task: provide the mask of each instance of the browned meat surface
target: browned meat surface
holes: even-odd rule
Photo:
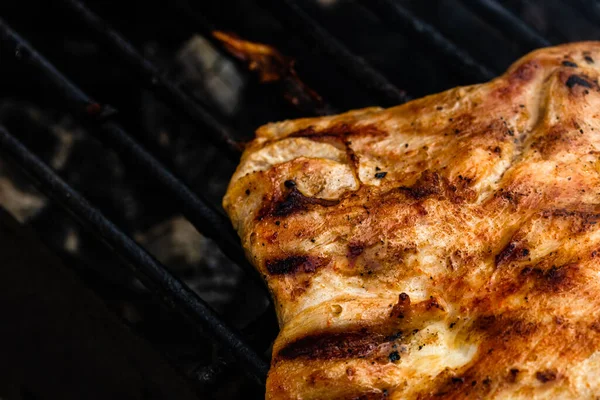
[[[600,395],[600,90],[600,43],[586,42],[539,50],[516,62],[504,75],[488,83],[454,89],[389,109],[369,108],[331,117],[280,122],[261,127],[245,152],[223,201],[251,261],[265,278],[276,302],[281,331],[274,345],[267,390],[268,399],[595,398]]]

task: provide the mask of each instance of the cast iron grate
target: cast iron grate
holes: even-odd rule
[[[32,79],[44,81],[63,101],[68,111],[90,126],[100,140],[116,150],[122,158],[142,168],[147,178],[156,181],[178,203],[182,213],[202,234],[213,239],[225,254],[251,277],[259,278],[247,261],[238,239],[223,213],[201,194],[192,190],[118,123],[115,108],[97,102],[60,71],[31,44],[10,26],[8,21],[0,18],[0,43],[3,57],[9,55],[27,70]],[[213,339],[225,347],[260,384],[264,384],[269,365],[261,354],[265,349],[255,349],[234,329],[230,327],[198,296],[108,219],[5,128],[0,126],[0,149],[18,163],[38,184],[42,191],[61,205],[127,261],[137,276],[168,305],[183,315],[201,332],[208,332]],[[160,68],[142,54],[124,37],[79,0],[63,0],[60,12],[84,24],[117,59],[141,77],[140,84],[144,84],[161,100],[188,121],[201,129],[203,134],[227,157],[234,161],[239,158],[242,147],[238,141],[241,136],[214,108],[191,96],[162,72]],[[401,104],[411,97],[373,64],[353,51],[350,46],[330,32],[313,14],[313,10],[302,1],[284,0],[259,0],[258,5],[279,21],[305,44],[307,53],[315,52],[315,62],[341,70],[344,76],[363,88],[376,103],[383,106]],[[387,29],[396,31],[423,45],[424,52],[433,54],[459,74],[474,81],[491,79],[499,70],[497,65],[480,61],[469,50],[469,44],[450,39],[436,25],[418,17],[416,13],[400,1],[388,0],[365,1],[357,0],[354,5],[379,17]],[[501,4],[491,0],[465,0],[460,3],[519,45],[521,51],[548,45],[550,41]],[[197,29],[208,37],[217,24],[198,14],[184,2],[176,1],[171,5],[186,13],[187,23],[198,24]],[[591,1],[580,0],[574,3],[578,10],[591,10],[587,18],[597,19],[597,10]],[[335,94],[328,98],[330,88],[321,87],[316,90],[323,94],[329,111],[339,109]],[[314,108],[315,115],[322,113]]]

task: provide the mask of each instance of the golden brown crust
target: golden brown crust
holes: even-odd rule
[[[518,61],[502,76],[486,84],[457,88],[389,109],[369,108],[330,117],[287,121],[263,126],[246,151],[223,202],[241,238],[250,260],[264,276],[276,302],[281,331],[275,343],[267,387],[267,399],[303,399],[554,398],[588,398],[600,396],[600,184],[600,88],[600,42],[585,42],[538,50]]]

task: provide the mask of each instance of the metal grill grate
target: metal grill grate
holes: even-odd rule
[[[185,316],[201,331],[209,332],[214,339],[225,346],[244,365],[244,369],[264,385],[268,368],[267,362],[232,329],[226,325],[206,303],[96,209],[4,128],[0,127],[0,149],[14,159],[36,181],[43,192],[53,198],[92,230],[116,252],[128,261],[139,278],[169,305]],[[199,194],[190,189],[120,126],[114,119],[114,108],[100,105],[51,64],[48,60],[0,18],[0,45],[20,63],[30,69],[32,78],[46,81],[65,100],[71,112],[87,123],[93,125],[99,139],[115,149],[123,158],[142,167],[148,178],[158,181],[178,202],[183,213],[202,234],[213,239],[231,260],[242,267],[254,278],[259,278],[246,260],[238,239],[225,216]],[[235,161],[239,158],[241,148],[234,138],[241,137],[207,106],[192,98],[161,73],[160,69],[140,54],[131,43],[78,0],[65,0],[64,4],[72,15],[94,32],[97,38],[134,71],[144,77],[146,83],[156,95],[199,127],[226,156]],[[305,41],[308,47],[314,46],[328,60],[369,91],[382,106],[406,102],[410,97],[367,61],[353,52],[293,0],[261,0],[260,4]],[[464,48],[449,40],[435,26],[422,20],[395,0],[378,0],[357,2],[380,16],[390,29],[402,31],[412,39],[426,44],[429,51],[445,58],[460,71],[474,80],[484,80],[493,77],[495,68],[480,62]],[[466,6],[526,48],[545,46],[551,43],[496,1],[489,0],[464,0]],[[584,1],[577,1],[577,5],[584,8],[590,5]]]

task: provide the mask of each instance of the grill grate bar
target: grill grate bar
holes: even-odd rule
[[[210,112],[189,96],[173,82],[165,77],[155,65],[136,50],[134,46],[80,1],[76,0],[64,0],[65,4],[76,14],[87,27],[94,31],[101,41],[117,54],[146,79],[149,87],[151,87],[155,94],[161,98],[175,110],[179,110],[186,114],[192,121],[208,129],[210,133],[209,138],[234,161],[239,159],[241,148],[234,138],[236,137],[232,129],[216,119]]]
[[[591,0],[566,0],[565,3],[578,10],[584,17],[588,19],[591,23],[596,24],[600,23],[600,5],[597,1]]]
[[[519,43],[522,43],[529,50],[550,46],[552,44],[518,17],[498,3],[493,0],[465,0],[462,2],[477,14],[482,16],[497,27],[503,33],[511,37]]]
[[[119,124],[108,119],[99,121],[97,127],[100,132],[92,131],[98,134],[98,139],[104,141],[120,153],[124,161],[131,161],[144,172],[157,179],[164,188],[169,191],[182,207],[183,213],[201,234],[213,239],[228,257],[246,270],[250,275],[264,286],[257,272],[250,265],[246,259],[238,239],[229,222],[223,215],[211,206],[209,202],[200,195],[194,193],[143,147],[132,138]],[[100,107],[97,103],[67,78],[0,18],[0,40],[9,46],[19,61],[35,69],[64,96],[68,103],[70,108],[77,116],[89,118],[90,110],[94,110]]]
[[[481,81],[486,81],[492,79],[496,74],[473,58],[470,54],[449,40],[433,26],[422,20],[400,4],[399,2],[391,0],[361,0],[360,3],[364,6],[372,10],[393,29],[401,29],[417,40],[422,40],[436,51],[442,55],[454,65],[458,66],[465,75]]]
[[[411,99],[404,91],[399,89],[364,59],[351,51],[304,11],[292,0],[265,0],[270,11],[280,19],[283,24],[287,25],[301,35],[304,40],[313,44],[324,53],[349,75],[362,85],[380,101],[383,106],[399,105]]]
[[[137,277],[150,288],[161,295],[161,299],[168,305],[185,316],[200,333],[208,332],[214,339],[226,347],[243,365],[243,370],[249,373],[261,384],[265,383],[268,365],[255,351],[250,348],[238,334],[226,325],[212,309],[187,286],[170,273],[166,268],[145,251],[63,180],[49,167],[0,125],[0,148],[17,161],[24,170],[36,180],[43,192],[58,202],[85,226],[89,228],[120,255],[125,258]]]

